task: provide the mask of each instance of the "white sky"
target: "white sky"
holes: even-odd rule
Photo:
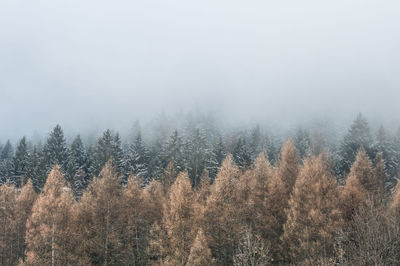
[[[67,128],[81,130],[102,126],[118,127],[138,119],[149,119],[161,111],[172,112],[191,109],[195,106],[206,110],[210,108],[238,120],[274,120],[295,121],[309,116],[325,114],[342,118],[347,115],[354,117],[359,111],[398,123],[400,107],[400,1],[338,0],[332,1],[264,0],[260,1],[210,0],[195,1],[187,0],[104,1],[100,0],[0,0],[0,111],[1,117],[0,138],[7,138],[49,129],[58,123]]]

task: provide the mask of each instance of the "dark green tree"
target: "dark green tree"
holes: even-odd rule
[[[13,159],[13,164],[14,168],[13,171],[13,183],[19,188],[22,184],[22,178],[26,178],[26,174],[28,162],[28,157],[29,157],[27,144],[26,139],[24,136],[20,141],[17,147],[14,158]]]

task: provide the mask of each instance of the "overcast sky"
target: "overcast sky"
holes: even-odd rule
[[[79,0],[0,0],[0,90],[1,138],[47,131],[57,123],[68,129],[81,130],[102,126],[118,127],[138,119],[148,119],[163,111],[168,112],[186,111],[194,109],[212,110],[238,120],[283,121],[290,123],[309,116],[353,117],[360,111],[370,116],[383,117],[388,121],[398,122],[400,107],[400,1],[341,0],[329,1],[280,0],[244,1],[226,0],[158,0],[127,1]]]

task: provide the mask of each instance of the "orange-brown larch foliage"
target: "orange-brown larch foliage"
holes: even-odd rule
[[[368,156],[363,148],[361,148],[356,157],[356,159],[351,168],[348,176],[346,180],[346,183],[340,197],[341,207],[345,220],[349,221],[351,219],[352,215],[361,203],[365,201],[368,195],[374,196],[376,193],[377,184],[376,177],[372,164]]]
[[[80,241],[81,258],[96,265],[118,265],[124,262],[123,253],[121,249],[122,245],[121,241],[125,233],[122,227],[121,216],[123,204],[122,196],[121,179],[117,174],[111,162],[109,160],[101,171],[99,177],[95,177],[83,195],[80,203],[77,216],[77,220],[80,224],[77,237]]]
[[[166,230],[168,237],[168,243],[166,243],[169,247],[169,252],[167,260],[173,261],[178,265],[184,265],[189,255],[191,245],[195,237],[196,231],[194,219],[194,202],[195,198],[191,183],[189,178],[187,172],[181,172],[178,176],[174,183],[170,188],[168,195],[168,199],[164,207],[163,216],[163,225]]]
[[[27,223],[26,240],[27,247],[26,250],[26,258],[22,265],[67,265],[71,264],[78,265],[77,258],[73,254],[72,232],[70,232],[71,216],[71,211],[74,206],[74,199],[70,188],[67,187],[64,176],[60,171],[60,167],[56,165],[50,173],[45,184],[42,192],[34,204],[32,209],[32,213]]]
[[[0,187],[0,261],[1,265],[14,265],[18,261],[17,252],[18,247],[17,244],[17,221],[15,220],[16,212],[17,211],[15,207],[17,200],[18,193],[14,186],[8,183],[6,183]]]
[[[235,247],[240,229],[240,218],[237,213],[237,204],[235,196],[236,185],[239,177],[239,169],[235,164],[231,155],[228,155],[222,164],[214,182],[211,188],[211,193],[207,200],[206,208],[204,214],[204,218],[202,222],[202,227],[205,231],[206,236],[209,237],[208,242],[217,263],[222,264],[231,264]]]
[[[136,176],[132,176],[128,178],[127,186],[123,191],[123,209],[121,213],[121,217],[125,233],[123,236],[123,245],[121,249],[123,253],[124,260],[123,264],[127,264],[131,263],[135,265],[141,265],[145,264],[147,259],[146,255],[148,231],[149,231],[151,225],[146,219],[146,206],[143,198],[141,186],[141,178]]]
[[[283,145],[279,159],[277,162],[277,169],[278,174],[285,185],[286,190],[289,198],[290,194],[298,176],[300,167],[300,158],[297,150],[291,139],[290,139]]]
[[[293,189],[292,196],[289,201],[289,208],[287,211],[287,220],[284,226],[284,233],[282,237],[284,247],[288,248],[288,257],[291,262],[298,263],[309,258],[317,258],[323,255],[328,255],[333,252],[334,238],[334,232],[340,228],[342,216],[338,204],[339,191],[336,179],[331,175],[323,156],[319,156],[306,159]]]
[[[165,168],[162,175],[161,174],[160,183],[162,184],[165,196],[167,194],[169,189],[174,182],[177,177],[178,173],[176,172],[174,163],[172,162],[170,162]]]
[[[208,246],[207,240],[204,234],[203,230],[199,229],[197,233],[196,237],[192,245],[190,250],[190,254],[188,260],[186,264],[188,266],[205,266],[203,265],[211,266],[215,264],[214,260],[213,260],[210,248]]]
[[[26,227],[26,223],[28,219],[31,215],[33,205],[37,197],[37,195],[33,187],[31,180],[29,179],[27,183],[23,186],[19,195],[18,196],[16,204],[16,209],[17,209],[15,219],[17,223],[17,249],[18,257],[24,260],[24,254],[26,245],[25,240]]]

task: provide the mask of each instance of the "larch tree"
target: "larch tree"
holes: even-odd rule
[[[196,237],[190,249],[190,252],[189,257],[186,264],[188,266],[202,266],[207,265],[211,266],[215,264],[215,262],[212,256],[210,248],[208,246],[207,240],[202,229],[199,229],[197,233]]]
[[[37,197],[37,195],[35,191],[31,180],[28,180],[26,184],[22,187],[21,191],[18,196],[16,203],[16,213],[15,220],[17,224],[17,256],[23,260],[25,259],[24,255],[26,246],[25,238],[26,230],[26,224],[28,219],[31,215],[32,211],[32,207]]]
[[[188,176],[187,172],[181,172],[178,176],[174,183],[171,187],[168,194],[168,199],[164,207],[163,216],[163,226],[165,227],[168,237],[168,241],[169,253],[166,259],[167,261],[172,262],[176,265],[185,265],[187,259],[189,255],[191,246],[196,234],[195,228],[193,228],[194,222],[194,194],[190,180]]]
[[[316,259],[323,256],[328,256],[332,254],[334,245],[334,232],[340,228],[342,216],[340,211],[338,202],[339,194],[338,186],[334,176],[332,176],[322,155],[306,159],[294,187],[292,195],[289,201],[289,207],[287,210],[287,220],[284,226],[284,233],[282,237],[284,246],[288,248],[289,258],[292,263],[303,263],[305,259]]]
[[[369,193],[372,197],[376,195],[376,191],[379,186],[372,164],[368,156],[363,148],[361,148],[358,153],[356,157],[355,161],[351,168],[344,187],[340,197],[342,211],[345,219],[350,220],[354,212],[363,201],[364,203]]]
[[[73,249],[72,234],[70,231],[71,217],[71,212],[74,206],[74,200],[71,191],[66,185],[65,179],[60,170],[60,166],[56,165],[50,173],[42,192],[34,203],[31,215],[27,222],[26,229],[26,258],[22,265],[60,265],[77,264],[76,258],[73,254]]]
[[[241,226],[238,219],[236,207],[235,188],[236,184],[238,181],[240,172],[238,168],[234,163],[232,155],[228,155],[223,162],[215,180],[211,187],[210,195],[207,200],[203,221],[201,221],[201,226],[208,238],[208,242],[217,263],[222,264],[228,264],[232,263],[233,256],[236,243]]]
[[[291,139],[290,139],[283,145],[280,156],[278,160],[276,169],[278,174],[285,185],[287,193],[288,199],[296,180],[299,173],[300,165],[300,159],[297,151]]]
[[[123,205],[122,195],[121,180],[116,171],[111,160],[106,163],[101,171],[99,176],[95,177],[83,195],[79,206],[79,210],[77,215],[77,219],[81,225],[78,231],[78,238],[81,245],[79,249],[83,253],[79,256],[89,261],[93,264],[114,265],[123,263],[121,245],[122,235],[124,234],[121,221],[121,213]]]
[[[15,207],[18,195],[17,191],[11,183],[7,183],[0,186],[0,261],[1,265],[15,265],[18,260],[17,254],[18,254],[17,238],[17,234],[16,211],[17,211]]]

